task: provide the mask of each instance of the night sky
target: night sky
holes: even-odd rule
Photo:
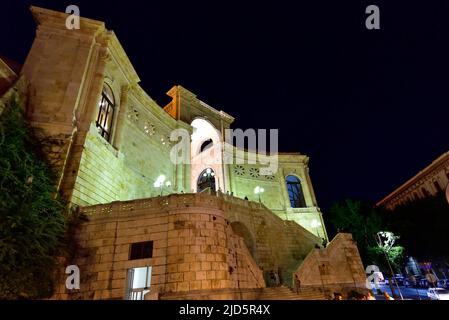
[[[348,197],[377,201],[427,165],[438,156],[448,150],[449,92],[449,1],[351,1],[347,0],[274,2],[256,1],[186,1],[178,5],[173,1],[36,1],[2,0],[0,6],[0,54],[23,64],[34,37],[35,25],[28,7],[32,4],[64,12],[68,4],[78,4],[84,17],[105,21],[108,29],[114,30],[142,80],[141,85],[162,107],[170,100],[165,94],[175,83],[184,86],[210,105],[235,117],[234,128],[278,128],[280,135],[280,151],[297,151],[310,156],[310,172],[319,204],[325,211],[332,202]],[[366,30],[365,25],[365,7],[374,3],[380,7],[381,30]]]

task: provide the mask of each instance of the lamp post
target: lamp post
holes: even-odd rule
[[[169,181],[165,181],[165,185],[168,189],[171,185],[171,182]]]
[[[254,192],[257,196],[258,195],[259,202],[261,202],[261,194],[264,193],[265,190],[263,190],[265,189],[259,186],[256,186],[254,190]]]
[[[163,194],[163,190],[164,182],[166,187],[170,187],[171,186],[171,182],[170,181],[166,181],[166,179],[165,175],[160,175],[156,180],[153,185],[156,188],[160,188],[160,193],[161,197]]]
[[[394,272],[390,263],[390,260],[388,254],[389,251],[392,247],[397,237],[391,232],[390,232],[381,231],[377,233],[377,237],[376,239],[378,243],[378,245],[382,250],[383,251],[392,276],[391,280],[394,280],[395,283],[400,295],[402,301],[403,297],[401,291],[397,282],[394,275]],[[382,237],[383,237],[387,238],[383,241],[382,242]]]

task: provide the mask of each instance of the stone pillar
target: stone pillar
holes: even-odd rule
[[[313,186],[311,182],[310,174],[309,173],[309,168],[307,165],[304,169],[305,178],[309,187],[310,194],[313,206],[317,206],[317,203],[315,194]]]
[[[306,203],[306,207],[312,207],[316,206],[315,202],[313,200],[311,184],[310,180],[308,178],[308,174],[305,163],[300,168],[300,176],[302,177],[301,182],[302,189],[304,196],[305,201]]]
[[[29,101],[27,109],[27,115],[32,125],[43,138],[48,141],[48,145],[43,150],[58,178],[58,187],[63,186],[71,157],[66,156],[73,151],[80,137],[77,116],[82,108],[85,96],[89,93],[91,71],[94,67],[96,56],[96,39],[104,32],[104,24],[91,20],[82,19],[82,27],[78,30],[67,30],[65,26],[66,14],[35,7],[30,8],[38,25],[35,39],[21,72],[29,82]]]
[[[130,89],[130,85],[123,85],[122,88],[120,98],[120,103],[118,107],[118,112],[116,118],[115,134],[113,131],[113,146],[117,149],[119,150],[121,146],[124,124],[126,115],[126,111],[128,100],[128,94]]]
[[[285,174],[283,169],[279,168],[278,170],[279,170],[278,176],[279,176],[278,180],[280,184],[280,187],[283,199],[284,199],[284,208],[283,208],[285,211],[287,216],[286,217],[288,220],[288,216],[287,212],[288,210],[291,206],[290,201],[290,197],[289,197],[286,183],[285,178],[286,180]]]
[[[106,66],[107,63],[111,58],[107,48],[102,46],[99,51],[99,57],[97,66],[91,88],[89,102],[86,109],[86,115],[83,121],[83,129],[88,131],[91,123],[96,121],[98,114],[98,105],[103,88]]]

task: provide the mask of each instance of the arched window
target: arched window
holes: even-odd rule
[[[197,191],[198,193],[203,191],[209,188],[213,191],[216,191],[215,186],[215,172],[210,168],[206,168],[208,169],[203,170],[198,178],[197,185]]]
[[[291,207],[294,208],[299,208],[306,207],[305,199],[304,196],[301,184],[301,182],[298,177],[291,175],[290,175],[286,177],[286,182],[288,194],[290,199]]]
[[[212,139],[209,139],[205,141],[201,144],[200,151],[200,153],[203,152],[208,149],[212,147],[213,146],[213,142]]]
[[[96,122],[96,126],[100,135],[108,141],[110,141],[112,130],[113,120],[114,116],[115,102],[114,96],[111,88],[106,83],[104,85],[98,109],[98,114]]]

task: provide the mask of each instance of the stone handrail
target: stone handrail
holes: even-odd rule
[[[206,193],[192,193],[172,194],[165,196],[159,196],[150,198],[122,201],[117,201],[106,204],[100,204],[84,207],[81,208],[81,212],[93,218],[100,218],[103,216],[110,216],[112,212],[125,213],[130,213],[133,211],[138,211],[142,209],[159,211],[178,207],[181,205],[188,206],[217,207],[222,208],[221,200],[224,203],[242,206],[253,209],[263,209],[270,210],[260,203],[242,199],[219,192],[215,195]],[[282,219],[276,216],[278,219],[283,220]]]

